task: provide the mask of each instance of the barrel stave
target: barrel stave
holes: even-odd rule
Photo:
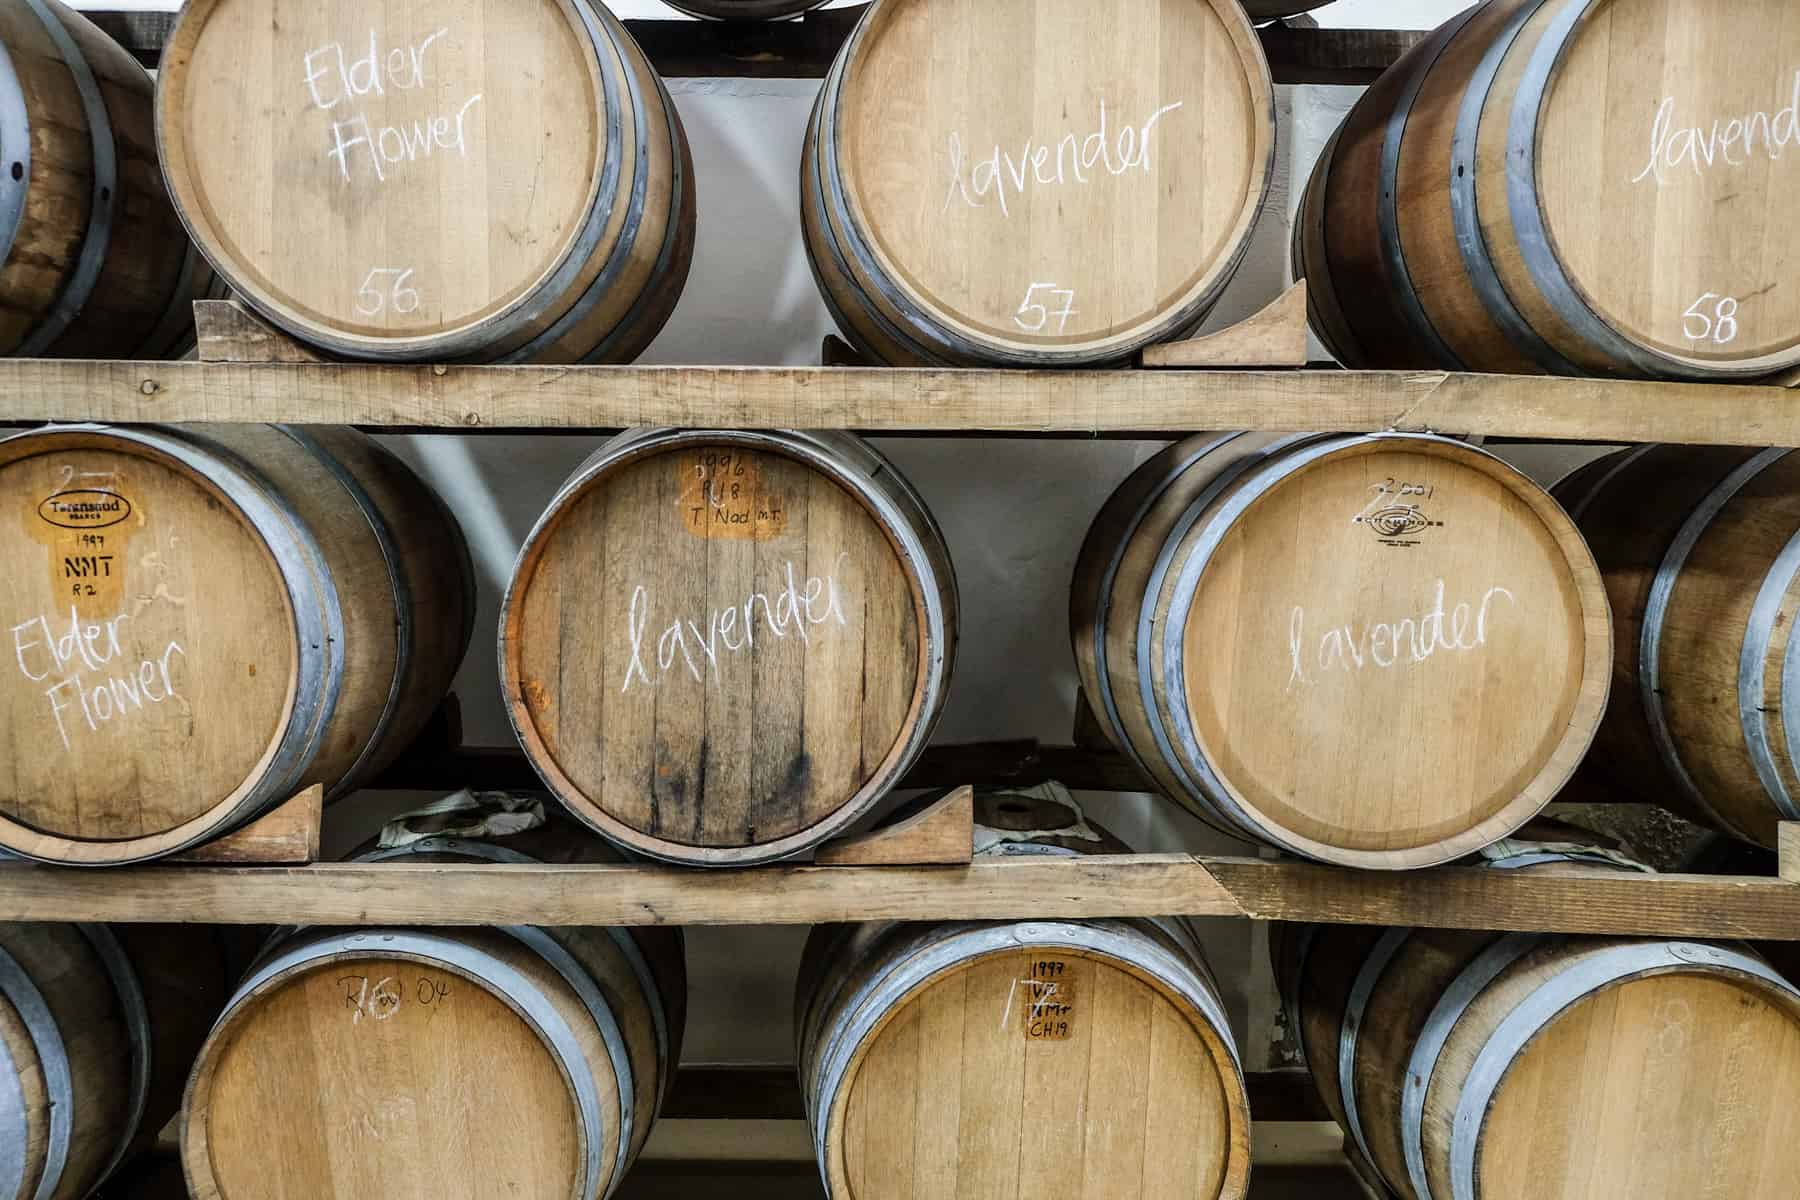
[[[917,496],[879,455],[851,437],[786,433],[640,431],[614,440],[583,465],[559,493],[521,552],[502,618],[502,670],[508,710],[532,760],[558,797],[591,827],[629,848],[676,861],[709,864],[767,861],[810,848],[868,811],[922,748],[940,708],[956,637],[956,591],[943,539]],[[592,621],[593,580],[599,580],[606,617]],[[705,686],[705,704],[662,701]],[[570,660],[590,664],[580,675],[565,669]],[[580,626],[564,620],[565,611],[584,614]]]
[[[1241,435],[1166,452],[1126,485],[1084,544],[1070,610],[1077,656],[1109,732],[1171,796],[1228,832],[1325,861],[1400,869],[1448,861],[1503,837],[1537,813],[1572,772],[1604,707],[1610,631],[1598,574],[1572,523],[1534,484],[1483,452],[1435,438]],[[1407,738],[1376,755],[1381,713],[1401,713]],[[1455,700],[1425,704],[1422,689],[1440,688]],[[1535,696],[1535,707],[1521,709],[1506,698]],[[1464,671],[1480,677],[1478,686],[1455,683]]]
[[[1151,10],[1098,4],[1091,20],[1059,16],[1059,30],[1080,31],[1082,42],[1056,54],[1056,89],[1102,97],[1106,116],[1051,98],[1052,85],[1035,77],[1042,55],[976,62],[969,47],[1010,40],[1043,20],[1030,3],[970,8],[926,3],[871,8],[827,75],[811,125],[802,168],[803,225],[814,272],[843,333],[864,353],[895,364],[1051,367],[1124,361],[1148,344],[1184,335],[1202,320],[1240,260],[1271,172],[1273,147],[1272,85],[1249,20],[1230,0],[1196,0]],[[988,178],[982,175],[990,129],[1010,147],[1026,139],[1024,175],[1015,171],[1009,197],[996,142]],[[946,85],[927,88],[911,64],[924,60],[964,63]],[[1034,182],[1059,188],[1055,213],[1026,194]],[[1154,60],[1126,73],[1116,64],[1155,46]],[[952,172],[946,200],[939,185],[947,136]],[[1156,188],[1133,187],[1139,166],[1160,179]],[[1046,259],[1062,278],[1044,282]]]

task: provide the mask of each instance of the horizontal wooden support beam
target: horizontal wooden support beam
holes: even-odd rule
[[[813,12],[800,19],[770,22],[730,22],[671,19],[627,19],[625,25],[663,77],[823,78],[862,13],[862,7]],[[1259,31],[1273,77],[1280,83],[1368,84],[1425,35],[1410,31],[1294,28],[1275,23]],[[84,13],[147,66],[155,67],[174,23],[174,13],[92,10]]]
[[[1601,868],[1568,869],[1555,873],[1459,868],[1415,873],[1362,872],[1293,862],[1207,859],[1209,871],[1251,919],[1486,930],[1800,941],[1800,887],[1773,877],[1652,875]]]
[[[601,430],[643,426],[848,429],[876,434],[1154,437],[1211,429],[1343,432],[1417,431],[1548,440],[1800,446],[1800,406],[1786,388],[1411,372],[1283,371],[1110,371],[1042,372],[746,367],[456,367],[421,365],[157,363],[0,359],[0,412],[13,421],[193,422],[202,421],[338,424],[427,432]]]
[[[1772,878],[1637,875],[1598,869],[1551,874],[1459,868],[1409,874],[1347,871],[1293,862],[1154,855],[979,860],[966,867],[777,867],[731,871],[701,871],[648,866],[527,866],[388,863],[246,868],[152,866],[98,872],[22,865],[0,866],[0,920],[348,925],[793,925],[860,920],[1064,919],[1175,914],[1318,922],[1652,936],[1800,940],[1800,887]]]
[[[415,864],[334,864],[295,868],[140,867],[101,871],[0,864],[0,920],[344,925],[798,925],[856,920],[1044,919],[1167,914],[1237,916],[1239,907],[1196,860],[1184,854],[1067,859],[990,859],[959,867],[777,867],[725,872],[642,866],[590,866]]]

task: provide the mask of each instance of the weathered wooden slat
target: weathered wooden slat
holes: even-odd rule
[[[1627,875],[1602,869],[1552,876],[1462,868],[1412,874],[1357,872],[1295,863],[1166,855],[986,860],[964,867],[783,867],[713,873],[646,866],[512,866],[432,864],[338,864],[288,868],[157,867],[88,871],[17,865],[0,866],[0,920],[362,925],[656,925],[807,924],[848,920],[1064,918],[1177,914],[1297,921],[1659,936],[1800,940],[1800,887],[1774,878]]]
[[[413,864],[335,864],[298,868],[131,868],[101,872],[11,865],[0,867],[0,919],[50,921],[171,922],[350,925],[676,925],[809,924],[850,920],[1050,918],[1157,915],[1169,912],[1235,917],[1238,907],[1196,860],[1178,854],[1074,859],[997,859],[960,867],[788,867],[708,872],[645,866],[588,866]]]
[[[860,7],[815,12],[799,20],[768,22],[702,22],[674,19],[632,19],[624,22],[661,75],[668,77],[823,78],[863,11]],[[1274,80],[1283,83],[1368,84],[1425,34],[1407,31],[1292,28],[1276,23],[1260,30]],[[155,67],[174,21],[173,13],[94,10],[84,13],[147,66]]]
[[[1409,372],[1100,371],[1038,372],[731,367],[448,367],[440,365],[232,364],[0,360],[0,412],[15,421],[92,420],[115,422],[270,421],[449,431],[616,429],[644,425],[727,428],[846,428],[878,434],[1153,436],[1209,429],[1354,432],[1397,430],[1555,440],[1800,446],[1800,408],[1784,388]]]
[[[1417,873],[1359,872],[1290,862],[1273,864],[1257,860],[1204,859],[1211,873],[1252,919],[1592,934],[1623,933],[1651,936],[1800,940],[1800,887],[1778,879],[1731,876],[1644,875],[1597,868],[1553,875],[1463,868]]]

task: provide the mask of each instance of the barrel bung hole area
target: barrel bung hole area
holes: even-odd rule
[[[1800,6],[1767,0],[0,0],[0,1200],[1793,1200],[1800,1189],[1800,607]]]

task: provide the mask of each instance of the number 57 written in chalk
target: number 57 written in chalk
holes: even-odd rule
[[[1074,308],[1074,291],[1070,289],[1059,289],[1055,283],[1031,283],[1020,307],[1014,315],[1015,323],[1025,331],[1035,333],[1044,330],[1052,316],[1059,319],[1058,332],[1064,332],[1070,317],[1078,314],[1079,310]],[[1058,310],[1052,311],[1045,303],[1034,302],[1041,291],[1049,297],[1061,297],[1062,307]],[[1036,314],[1033,320],[1026,319],[1032,313]]]

